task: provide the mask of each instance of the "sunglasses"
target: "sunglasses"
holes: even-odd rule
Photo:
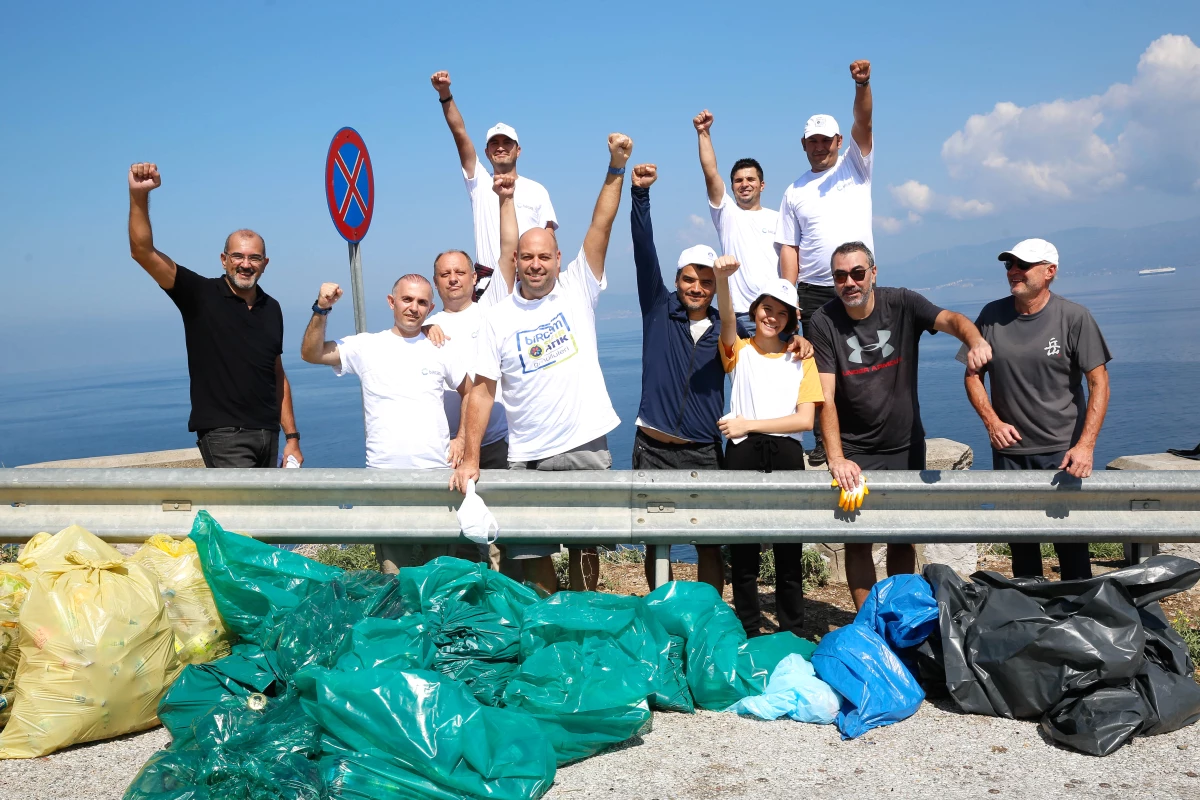
[[[865,278],[870,268],[856,267],[848,271],[842,270],[834,270],[832,274],[835,283],[844,283],[849,278],[853,279],[856,283],[862,282]]]
[[[1049,262],[1040,262],[1032,263],[1026,262],[1013,258],[1008,258],[1003,261],[1005,272],[1015,267],[1016,268],[1024,272],[1036,266],[1039,266]]]

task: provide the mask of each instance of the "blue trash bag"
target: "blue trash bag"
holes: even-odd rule
[[[817,677],[813,666],[800,655],[792,654],[783,658],[772,673],[764,694],[743,698],[726,710],[771,721],[785,716],[797,721],[818,724],[832,724],[840,711],[841,699],[829,685]]]
[[[830,685],[843,699],[836,722],[843,738],[855,738],[869,730],[905,719],[917,711],[926,696],[910,672],[879,635],[864,625],[855,623],[826,634],[812,655],[811,661],[818,677]]]
[[[921,645],[937,628],[938,606],[929,583],[921,575],[905,574],[890,577],[874,585],[854,621],[875,631],[897,653]]]

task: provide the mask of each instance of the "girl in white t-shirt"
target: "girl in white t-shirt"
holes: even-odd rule
[[[797,288],[782,278],[770,283],[749,307],[756,335],[739,339],[728,279],[740,267],[733,256],[721,256],[714,265],[721,325],[720,353],[725,370],[732,376],[731,412],[717,424],[727,440],[724,469],[741,470],[801,470],[805,468],[800,432],[813,429],[817,405],[824,400],[814,359],[798,360],[786,352],[787,343],[798,327]],[[803,624],[802,543],[773,544],[776,569],[776,603],[779,629],[800,635]],[[761,554],[760,544],[730,545],[734,608],[748,636],[759,636],[763,622],[757,588]]]

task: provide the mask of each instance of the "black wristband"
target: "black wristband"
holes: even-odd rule
[[[862,82],[855,81],[856,85],[860,87],[865,87],[869,85],[869,79],[870,81],[869,77],[868,79]]]
[[[299,432],[293,432],[289,433],[285,433],[285,440],[299,440],[300,436]]]
[[[454,99],[452,94],[444,98],[439,98],[439,103],[444,105]]]
[[[312,312],[317,315],[326,316],[331,312],[332,306],[329,308],[323,308],[319,307],[318,302],[314,301],[312,308]]]

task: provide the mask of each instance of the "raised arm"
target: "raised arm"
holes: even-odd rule
[[[872,130],[873,104],[872,91],[869,85],[871,65],[869,60],[855,60],[850,66],[851,75],[856,84],[853,112],[854,121],[852,127],[851,134],[864,157],[871,153],[873,146],[873,134]]]
[[[1068,450],[1060,467],[1075,477],[1084,478],[1091,476],[1094,447],[1105,417],[1110,394],[1107,370],[1105,365],[1100,365],[1085,373],[1088,386],[1088,398],[1083,429],[1076,445]]]
[[[597,281],[603,280],[606,253],[612,228],[619,206],[625,166],[631,155],[633,143],[630,137],[619,133],[613,133],[608,136],[608,146],[610,154],[609,170],[595,206],[591,223],[585,235],[583,246],[584,254]],[[619,174],[613,174],[614,170],[620,170]]]
[[[438,94],[445,119],[454,139],[462,168],[468,179],[473,179],[475,166],[478,160],[476,151],[467,131],[465,123],[450,90],[451,82],[448,71],[437,71],[431,77],[431,82]]]
[[[650,210],[649,189],[657,177],[656,164],[639,164],[633,168],[631,182],[631,234],[640,307],[644,315],[665,299],[668,292],[664,283],[654,241]]]
[[[717,160],[711,139],[711,126],[715,117],[706,109],[693,118],[693,124],[697,132],[700,164],[704,175],[708,197],[711,205],[716,207],[720,204],[725,192],[725,185],[718,170]]]
[[[734,256],[724,255],[717,258],[713,265],[716,278],[716,291],[718,299],[718,309],[721,323],[720,344],[728,350],[732,350],[739,337],[737,332],[736,315],[733,308],[729,287],[729,278],[739,268],[740,264]]]
[[[498,174],[493,177],[493,190],[499,197],[500,241],[498,263],[497,267],[507,286],[508,292],[512,293],[515,283],[516,260],[519,238],[519,227],[516,215],[514,197],[516,178],[514,173]]]
[[[303,336],[301,347],[301,358],[308,363],[325,365],[337,369],[341,368],[340,353],[336,341],[325,341],[327,315],[319,314],[314,311]],[[318,308],[329,309],[342,297],[343,291],[337,283],[323,283],[320,288],[316,304]]]
[[[155,163],[143,163],[132,164],[128,176],[130,203],[128,230],[131,257],[165,290],[173,289],[176,277],[176,264],[172,259],[155,248],[149,215],[148,202],[149,193],[161,185],[161,177]]]
[[[980,371],[992,358],[992,351],[990,346],[974,324],[967,318],[959,313],[944,309],[938,313],[935,320],[934,329],[951,335],[968,345],[967,366],[970,371]]]

